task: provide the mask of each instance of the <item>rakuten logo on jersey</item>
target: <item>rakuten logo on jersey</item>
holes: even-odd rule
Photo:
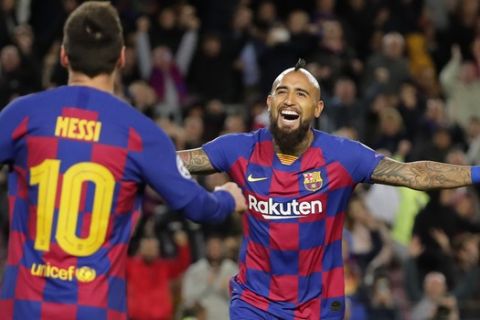
[[[294,200],[287,202],[275,202],[272,198],[268,198],[268,201],[260,200],[251,195],[248,195],[248,210],[260,213],[266,219],[275,219],[298,218],[305,216],[322,213],[322,203],[320,200],[306,201],[300,201]]]

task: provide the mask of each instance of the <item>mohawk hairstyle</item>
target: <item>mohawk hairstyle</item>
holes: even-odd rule
[[[306,61],[302,58],[299,58],[297,62],[294,67],[294,70],[297,71],[301,68],[303,68],[304,69],[306,65]]]

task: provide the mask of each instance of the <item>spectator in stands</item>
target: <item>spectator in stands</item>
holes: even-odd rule
[[[233,67],[233,73],[232,82],[233,88],[232,101],[237,102],[250,99],[244,95],[248,94],[250,95],[255,94],[256,86],[258,82],[259,76],[257,57],[257,53],[254,42],[253,33],[253,13],[251,9],[246,6],[239,6],[234,12],[232,22],[224,41],[225,45],[228,49],[228,54],[231,58]]]
[[[332,95],[335,82],[338,78],[345,76],[357,80],[363,68],[363,63],[356,57],[356,53],[345,40],[343,27],[340,21],[327,19],[322,24],[322,35],[318,46],[310,50],[309,61],[312,61],[314,69],[313,73],[319,81],[326,96],[327,97]]]
[[[368,320],[383,320],[387,319],[392,320],[399,320],[401,319],[399,310],[392,291],[392,285],[390,280],[386,274],[377,274],[375,277],[370,295],[368,310]]]
[[[440,80],[447,98],[447,107],[449,117],[464,128],[467,128],[470,117],[480,117],[480,108],[478,108],[478,101],[480,101],[480,78],[477,74],[476,65],[471,61],[462,59],[461,49],[455,45],[452,49],[452,55],[450,60],[447,65],[443,68],[440,74]]]
[[[459,320],[459,314],[456,299],[448,294],[446,282],[444,275],[438,272],[432,272],[427,274],[424,281],[424,291],[423,296],[419,302],[414,306],[412,314],[412,320],[438,319]]]
[[[231,101],[234,95],[233,88],[234,79],[233,78],[233,60],[228,54],[227,50],[218,34],[210,33],[204,35],[201,40],[200,45],[195,55],[189,74],[189,83],[192,94],[204,99],[219,99],[226,102]]]
[[[238,272],[238,266],[232,261],[225,258],[225,249],[223,245],[223,239],[216,236],[210,236],[206,242],[206,257],[198,261],[189,267],[185,274],[182,293],[183,303],[184,310],[192,309],[197,304],[201,305],[206,310],[206,319],[211,320],[228,319],[229,315],[229,301],[230,297],[229,290],[229,284],[230,278]]]
[[[13,35],[15,26],[18,25],[17,17],[15,7],[15,0],[1,0],[0,3],[0,49],[7,45],[12,43]]]
[[[384,108],[379,114],[379,120],[377,137],[375,141],[372,145],[375,149],[383,149],[388,150],[392,155],[398,150],[399,146],[402,141],[406,140],[407,136],[406,136],[402,118],[400,114],[396,108]]]
[[[153,49],[158,46],[165,46],[169,48],[171,52],[175,53],[179,45],[181,40],[182,32],[177,23],[177,17],[175,11],[173,7],[163,7],[155,17],[152,22],[151,28],[147,31],[149,40]]]
[[[188,148],[192,147],[195,148],[201,146],[204,142],[203,138],[204,134],[204,124],[202,118],[197,116],[190,116],[185,118],[183,128],[184,128],[183,137],[185,142],[184,146]]]
[[[19,49],[13,45],[4,46],[0,51],[0,110],[12,99],[16,97],[40,90],[40,81],[30,69],[23,64]]]
[[[453,277],[451,268],[448,262],[451,258],[451,241],[457,236],[465,232],[480,233],[480,224],[475,224],[459,215],[455,209],[454,205],[459,191],[451,190],[440,190],[442,191],[429,192],[430,200],[426,207],[416,216],[413,230],[413,234],[420,239],[420,243],[423,249],[416,260],[416,264],[419,271],[419,280],[423,278],[426,273],[434,270],[441,271],[447,278],[449,287],[453,287]]]
[[[355,83],[351,78],[345,77],[341,77],[336,80],[334,88],[334,95],[329,101],[324,115],[327,119],[328,127],[322,127],[322,129],[331,132],[339,129],[343,127],[354,127],[357,131],[360,140],[364,140],[365,129],[364,131],[366,114],[365,108],[361,101],[358,100],[357,95],[357,87]]]
[[[403,35],[395,32],[391,32],[383,36],[382,43],[382,52],[371,56],[368,58],[365,70],[363,82],[363,92],[366,93],[371,90],[376,85],[380,85],[388,94],[396,94],[399,92],[402,82],[409,78],[409,72],[407,59],[404,56],[404,49],[405,47]]]
[[[467,155],[468,163],[476,165],[480,164],[480,117],[471,117],[467,129],[467,137],[469,144]]]
[[[128,284],[127,291],[128,315],[133,320],[164,320],[173,319],[174,310],[173,299],[170,286],[172,280],[179,277],[186,270],[190,263],[190,253],[187,235],[179,230],[175,235],[175,242],[178,247],[178,257],[171,259],[167,259],[161,258],[159,240],[151,231],[140,239],[138,253],[134,256],[129,258],[126,266]]]
[[[388,230],[384,224],[373,217],[368,211],[362,198],[354,195],[351,199],[347,208],[345,226],[349,233],[352,240],[349,249],[350,254],[359,266],[363,276],[368,272],[372,273],[380,267],[387,265],[391,258],[392,252],[391,241]]]

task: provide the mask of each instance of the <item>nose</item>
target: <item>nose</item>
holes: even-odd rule
[[[293,91],[289,91],[287,95],[286,96],[284,103],[288,105],[292,105],[295,104],[295,92]]]

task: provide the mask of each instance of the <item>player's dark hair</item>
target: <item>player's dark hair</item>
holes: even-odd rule
[[[303,59],[301,58],[300,57],[294,67],[294,70],[297,71],[301,68],[305,69],[306,65],[306,61]]]
[[[72,70],[83,73],[90,77],[94,77],[101,74],[111,74],[114,70],[119,59],[124,42],[123,37],[123,31],[117,11],[109,2],[103,1],[90,1],[84,3],[74,10],[65,23],[64,30],[63,44]]]
[[[285,75],[288,72],[294,71],[298,71],[303,68],[302,72],[306,72],[306,74],[310,79],[310,81],[313,81],[315,86],[318,90],[318,98],[320,98],[321,91],[318,82],[315,78],[311,72],[306,69],[306,62],[303,58],[299,58],[297,62],[294,67],[286,69],[278,76],[277,77],[272,84],[271,91],[270,89],[270,94],[274,94],[273,93],[278,84],[281,79],[280,75],[281,76]]]

